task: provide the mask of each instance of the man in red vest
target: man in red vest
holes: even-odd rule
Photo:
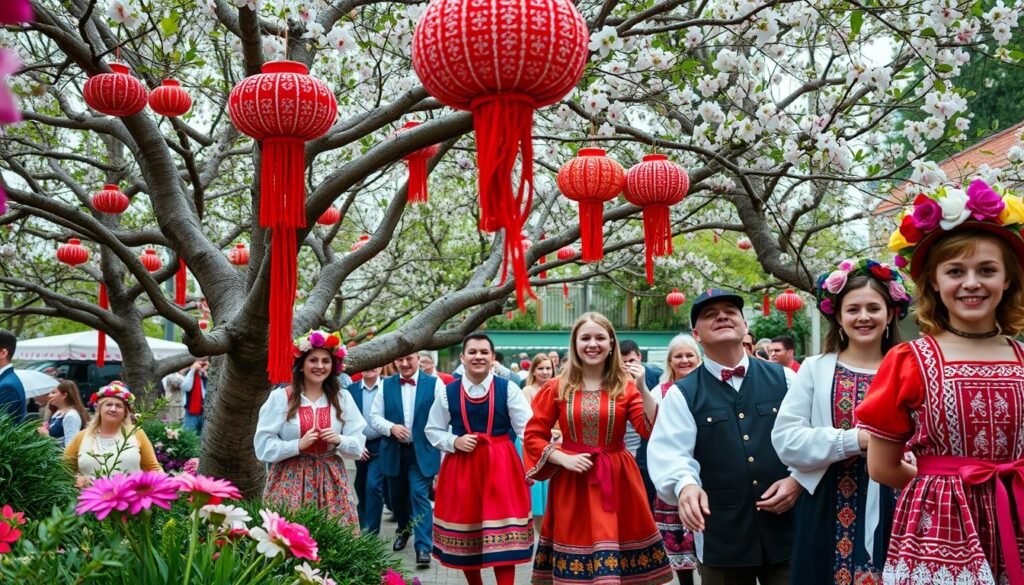
[[[209,358],[199,358],[190,367],[181,384],[182,393],[185,397],[183,427],[194,431],[201,436],[204,426],[204,420],[203,415],[207,391]]]

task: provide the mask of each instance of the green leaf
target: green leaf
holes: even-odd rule
[[[982,17],[984,13],[983,0],[978,0],[971,6],[971,14],[977,17]]]
[[[177,12],[173,12],[160,21],[159,25],[164,36],[170,36],[175,34],[179,30],[178,21],[180,16]]]
[[[919,34],[919,36],[924,37],[936,37],[937,35],[936,31],[933,28],[929,27],[922,30]]]
[[[1011,50],[1009,53],[1010,57],[1016,60],[1024,60],[1024,51],[1016,50]]]
[[[943,63],[944,64],[939,64],[934,67],[935,71],[941,73],[948,73],[953,71],[953,66],[949,64]]]
[[[851,33],[850,38],[853,39],[859,35],[864,19],[864,10],[857,10],[852,12],[850,20]]]

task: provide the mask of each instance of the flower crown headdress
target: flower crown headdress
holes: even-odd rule
[[[102,387],[90,396],[89,406],[95,406],[100,398],[111,397],[120,398],[130,406],[135,402],[135,397],[123,383],[119,381],[113,381]]]
[[[896,254],[894,261],[896,266],[902,268],[909,265],[911,277],[917,278],[923,269],[925,253],[941,235],[959,229],[977,229],[989,232],[1003,239],[1013,247],[1019,258],[1024,249],[1024,240],[1021,236],[1021,230],[1024,226],[1024,200],[1011,192],[976,179],[965,190],[943,185],[931,193],[918,195],[901,217],[899,227],[891,234],[888,244],[889,249]]]
[[[873,260],[863,258],[856,261],[850,260],[843,260],[834,271],[822,274],[818,279],[815,291],[817,299],[817,305],[821,313],[832,316],[838,309],[838,297],[842,292],[851,278],[862,275],[874,279],[887,287],[889,295],[898,310],[898,318],[903,319],[907,315],[911,301],[911,297],[906,288],[906,281],[900,271],[884,263],[879,263]]]
[[[344,359],[347,355],[347,350],[343,343],[339,332],[326,332],[322,330],[311,330],[304,335],[295,338],[293,342],[294,356],[297,358],[303,354],[313,349],[325,349],[336,358],[335,369],[335,374],[341,374]]]

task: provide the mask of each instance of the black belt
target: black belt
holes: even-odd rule
[[[411,443],[405,443],[399,442],[399,445],[403,448],[413,448],[415,444]]]

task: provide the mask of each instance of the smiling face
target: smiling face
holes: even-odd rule
[[[700,312],[694,326],[694,330],[700,343],[707,348],[719,345],[741,345],[743,337],[747,329],[741,310],[728,301],[720,301],[705,306]]]
[[[100,424],[109,424],[113,426],[120,426],[123,422],[127,414],[127,409],[124,402],[120,398],[110,397],[100,398],[96,410],[100,418]]]
[[[683,344],[676,347],[669,356],[669,362],[671,366],[673,374],[673,380],[678,380],[684,377],[694,370],[701,362],[700,357],[693,347],[687,344]]]
[[[418,354],[411,354],[396,359],[394,363],[401,377],[412,378],[419,368],[419,358]]]
[[[327,350],[318,348],[311,350],[303,361],[302,370],[305,383],[315,385],[322,384],[329,376],[333,374],[333,364],[331,356]]]
[[[880,346],[887,326],[893,316],[886,304],[886,300],[881,293],[867,285],[856,289],[847,291],[843,297],[838,316],[839,323],[844,335],[848,338],[850,346],[868,347]]]
[[[534,363],[537,364],[532,368],[531,373],[537,385],[542,385],[548,381],[553,377],[553,369],[551,359],[543,359]]]
[[[932,285],[949,313],[949,324],[956,329],[989,331],[995,328],[996,310],[1010,284],[1005,266],[1001,246],[990,238],[982,238],[977,241],[971,250],[961,256],[947,259],[937,264]]]
[[[593,321],[589,320],[580,325],[573,340],[577,357],[584,366],[603,366],[611,351],[613,341],[610,334],[605,328]]]
[[[494,362],[494,353],[491,349],[490,344],[486,339],[471,339],[466,342],[461,355],[461,361],[464,366],[467,377],[471,380],[478,383],[483,381],[489,373]]]

